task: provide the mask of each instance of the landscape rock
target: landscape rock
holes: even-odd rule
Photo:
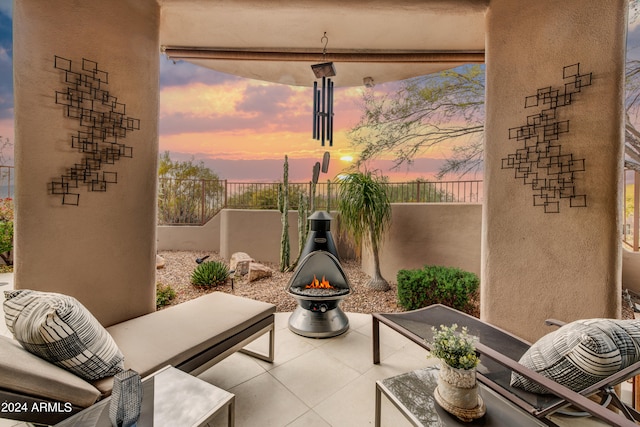
[[[165,259],[162,257],[158,255],[156,255],[156,269],[161,269],[165,267]]]
[[[248,281],[251,282],[264,278],[272,276],[274,271],[271,268],[259,263],[252,262],[249,264]]]
[[[242,275],[246,275],[249,271],[249,263],[256,261],[246,253],[242,252],[237,252],[232,254],[230,260],[230,270],[235,270],[236,276]]]

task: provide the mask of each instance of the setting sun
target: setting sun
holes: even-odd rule
[[[353,162],[353,156],[349,155],[346,155],[341,157],[340,158],[341,161],[349,162]]]

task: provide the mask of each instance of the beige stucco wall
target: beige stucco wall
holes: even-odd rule
[[[219,214],[202,226],[157,226],[157,244],[158,250],[185,250],[189,251],[196,250],[220,252],[220,222],[221,215]]]
[[[220,212],[220,255],[226,259],[230,259],[231,255],[236,252],[247,252],[255,261],[278,263],[280,259],[280,246],[282,231],[281,213],[276,210],[250,210],[226,209]],[[295,262],[299,247],[298,243],[297,220],[298,216],[296,211],[290,211],[288,216],[290,251],[290,261]]]
[[[478,204],[394,204],[392,227],[385,237],[382,248],[381,269],[384,277],[394,282],[398,271],[403,268],[420,268],[426,264],[454,266],[481,275],[481,259],[480,252],[481,240],[482,206]],[[157,226],[157,250],[220,251],[220,214],[203,226]],[[282,224],[279,216],[270,211],[253,211],[252,223],[242,223],[241,219],[230,222],[238,225],[226,235],[227,239],[235,242],[238,247],[253,248],[254,234],[263,228],[278,229]],[[640,253],[623,249],[622,285],[640,294]],[[332,224],[332,232],[342,259],[353,258],[354,254],[348,249],[338,236],[338,214],[333,212],[334,220]],[[373,270],[371,253],[365,250],[362,259],[363,270],[370,274]],[[271,258],[276,247],[272,242],[260,253],[268,253]],[[242,210],[236,210],[226,215],[243,215]],[[247,233],[247,226],[256,228]],[[409,224],[415,228],[404,227]]]
[[[15,116],[15,160],[16,180],[15,215],[15,287],[57,291],[75,296],[105,325],[110,324],[155,310],[156,189],[157,175],[159,98],[159,48],[158,39],[159,7],[154,0],[64,1],[15,0],[13,13]],[[48,185],[84,157],[70,143],[72,134],[80,129],[78,121],[64,116],[62,107],[55,104],[55,91],[65,91],[63,72],[54,68],[54,54],[72,60],[75,66],[81,65],[83,58],[98,62],[98,69],[108,72],[110,94],[126,105],[126,115],[139,119],[141,129],[130,133],[122,142],[133,147],[133,158],[124,158],[102,169],[117,172],[118,184],[111,184],[106,192],[89,192],[81,187],[79,206],[62,206],[60,196],[48,194]]]
[[[394,282],[398,270],[404,268],[420,268],[426,264],[455,266],[481,275],[481,259],[480,252],[481,240],[482,206],[478,204],[393,204],[393,211],[395,220],[383,243],[384,254],[381,260],[381,269],[384,277]],[[203,226],[157,226],[157,250],[213,251],[220,252],[220,214]],[[622,285],[640,294],[640,253],[623,249]],[[252,224],[260,228],[277,228],[281,226],[280,217],[265,211],[254,211],[264,213]],[[336,220],[338,216],[334,211],[334,220],[332,224],[332,233],[342,259],[353,258],[353,253],[339,240]],[[227,239],[238,241],[239,246],[252,247],[251,233],[242,233],[248,240],[241,242],[237,231],[252,225],[244,223],[227,235]],[[362,262],[363,270],[370,274],[373,270],[371,253],[365,250]],[[413,225],[414,229],[400,227],[402,223]]]
[[[216,251],[228,260],[234,252],[248,252],[254,259],[266,262],[279,262],[279,256],[282,225],[281,214],[273,210],[258,210],[224,209],[206,224],[202,226],[158,226],[157,233],[157,242],[158,250],[189,250]],[[341,259],[352,259],[356,258],[353,239],[339,229],[339,215],[335,212],[330,212],[333,217],[331,231]],[[298,226],[297,221],[298,215],[296,211],[289,211],[289,224],[291,251],[291,262],[295,261],[298,253]],[[225,228],[221,229],[223,215]]]
[[[418,269],[428,265],[440,265],[460,268],[480,275],[481,204],[412,204],[392,204],[392,216],[391,225],[380,247],[380,266],[383,277],[391,282],[396,282],[397,272],[401,269]],[[364,249],[362,259],[363,270],[369,274],[373,274],[373,260],[370,250]]]
[[[481,204],[393,204],[392,224],[381,248],[381,267],[383,275],[389,280],[394,281],[398,270],[404,268],[422,268],[425,264],[455,266],[480,275]],[[163,250],[192,250],[217,251],[216,245],[220,248],[219,252],[227,261],[234,252],[247,252],[257,261],[279,263],[281,227],[281,217],[279,211],[226,209],[204,226],[186,227],[158,226],[158,249]],[[334,212],[331,230],[342,260],[355,256],[348,246],[354,245],[350,238],[339,231],[339,215]],[[291,211],[289,215],[289,224],[292,261],[298,253],[297,230],[297,212]],[[371,256],[364,250],[363,257],[363,269],[367,272],[372,271]]]
[[[547,316],[569,320],[587,317],[616,317],[620,315],[621,264],[621,188],[623,145],[623,88],[627,0],[583,0],[519,2],[508,0],[492,0],[487,15],[486,71],[485,192],[483,217],[481,318],[532,341],[549,331],[542,323]],[[587,208],[572,208],[563,200],[558,214],[545,214],[541,208],[533,206],[533,189],[514,177],[514,170],[501,170],[501,160],[523,144],[508,139],[509,129],[526,123],[528,115],[539,113],[539,108],[524,109],[524,96],[535,95],[538,88],[563,86],[563,66],[580,63],[580,72],[593,72],[593,84],[577,95],[570,106],[558,109],[558,120],[570,120],[570,131],[559,139],[564,154],[572,152],[577,159],[585,158],[587,171],[577,174],[576,191],[587,195]]]

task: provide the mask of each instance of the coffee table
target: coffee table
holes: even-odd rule
[[[527,414],[513,405],[493,391],[479,383],[479,392],[486,406],[486,413],[482,418],[468,423],[460,421],[454,416],[443,410],[436,402],[432,394],[437,384],[438,368],[431,367],[376,381],[375,427],[381,427],[381,413],[382,395],[389,399],[414,426],[500,426],[511,427],[546,426],[541,421]]]
[[[175,427],[202,426],[209,422],[219,413],[226,408],[228,412],[228,426],[234,426],[235,420],[235,395],[170,366],[168,366],[142,380],[143,396],[140,416],[136,427],[159,426]],[[56,425],[55,427],[85,426],[90,427],[111,427],[109,416],[110,397],[91,406]]]

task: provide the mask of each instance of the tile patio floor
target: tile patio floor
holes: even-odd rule
[[[198,377],[236,395],[236,427],[307,426],[365,426],[374,424],[375,380],[384,378],[430,365],[435,362],[426,358],[426,351],[383,326],[381,330],[383,364],[376,366],[372,364],[371,315],[349,313],[350,329],[343,335],[328,339],[316,339],[301,337],[289,331],[287,324],[290,313],[276,313],[275,363],[271,364],[240,353],[234,354],[203,373]],[[411,426],[390,403],[386,402],[383,408],[384,426]],[[12,274],[0,274],[0,292],[14,287]],[[248,346],[264,352],[267,347],[266,335]],[[26,426],[27,424],[0,418],[0,427]],[[226,420],[223,414],[210,425],[225,426]],[[0,320],[0,334],[11,336],[4,322]]]
[[[290,313],[276,313],[275,363],[270,364],[239,353],[233,355],[201,374],[199,378],[236,394],[236,427],[276,427],[280,426],[299,427],[319,427],[334,426],[357,427],[374,425],[375,381],[434,364],[434,360],[426,358],[426,351],[381,324],[381,365],[372,365],[371,315],[348,313],[351,328],[343,335],[327,339],[317,339],[301,337],[289,331],[287,324]],[[382,426],[402,427],[412,425],[383,397]],[[0,274],[0,292],[12,287],[12,275]],[[267,347],[266,336],[249,345],[254,349],[264,351]],[[28,426],[29,425],[0,418],[0,427]],[[226,418],[221,414],[210,426],[226,426]],[[4,322],[0,322],[0,334],[10,334],[6,329]],[[583,421],[576,425],[584,426],[595,425]]]

